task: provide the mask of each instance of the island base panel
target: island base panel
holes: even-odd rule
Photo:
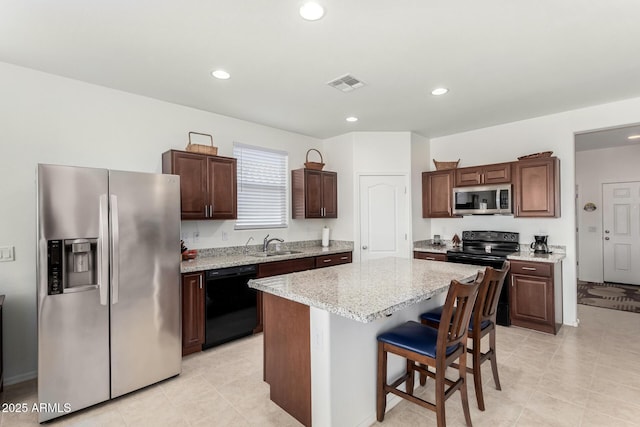
[[[310,332],[309,307],[305,305],[266,293],[263,293],[264,326],[264,379],[270,386],[270,396],[271,400],[306,426],[311,426],[311,379]]]

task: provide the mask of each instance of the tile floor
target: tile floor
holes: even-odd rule
[[[499,327],[497,336],[498,360],[502,391],[494,390],[489,363],[482,366],[487,411],[481,413],[477,408],[471,380],[469,389],[472,420],[475,426],[582,426],[587,427],[622,426],[640,426],[640,314],[579,305],[578,312],[582,325],[578,328],[564,326],[556,337],[523,329]],[[298,422],[270,401],[268,387],[262,380],[262,337],[255,336],[184,358],[182,374],[176,378],[81,412],[70,415],[48,424],[56,426],[300,426]],[[435,426],[435,413],[403,401],[387,413],[384,422],[373,424],[384,426]],[[6,387],[0,398],[3,402],[26,403],[30,405],[36,401],[36,381],[29,382]],[[37,418],[35,414],[0,413],[0,427],[37,426]],[[458,394],[447,401],[447,426],[465,426]],[[416,389],[417,395],[433,396],[432,381]]]

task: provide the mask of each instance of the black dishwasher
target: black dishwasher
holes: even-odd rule
[[[209,348],[238,338],[252,334],[253,330],[257,325],[256,291],[248,287],[248,280],[256,277],[256,265],[250,265],[206,271],[205,328],[205,342],[202,349]]]

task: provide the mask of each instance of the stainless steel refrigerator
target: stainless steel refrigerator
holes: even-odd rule
[[[178,176],[38,164],[37,234],[38,284],[38,395],[40,407],[48,410],[38,413],[41,422],[117,397],[178,374],[181,370],[180,233],[180,189]]]

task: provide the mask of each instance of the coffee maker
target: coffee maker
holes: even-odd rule
[[[548,236],[546,235],[535,235],[534,238],[535,238],[535,242],[531,243],[530,247],[533,249],[535,254],[545,254],[549,253],[547,242]]]

